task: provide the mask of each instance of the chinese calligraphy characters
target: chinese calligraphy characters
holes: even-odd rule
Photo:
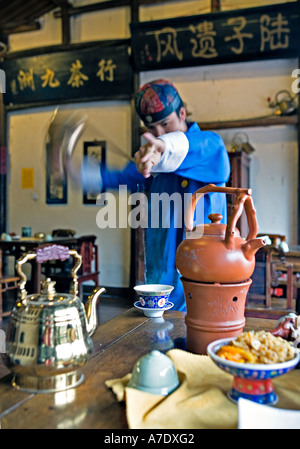
[[[42,81],[43,79],[42,87],[49,86],[53,88],[58,87],[60,84],[59,80],[55,78],[55,72],[52,70],[48,68],[47,67],[45,74],[41,76]]]
[[[289,36],[290,30],[288,27],[288,21],[283,18],[280,12],[276,18],[272,18],[268,15],[263,15],[261,18],[261,51],[265,51],[266,44],[269,44],[270,50],[275,50],[279,48],[288,48],[289,42]]]
[[[99,62],[98,67],[99,65],[99,71],[97,72],[97,76],[99,77],[101,81],[105,81],[106,80],[110,82],[114,81],[114,71],[116,68],[116,64],[114,64],[112,59],[107,60],[103,59]]]
[[[86,81],[90,78],[80,71],[82,67],[80,60],[76,60],[76,62],[71,64],[73,65],[72,66],[70,70],[71,72],[71,76],[68,81],[67,84],[69,84],[73,87],[77,87],[77,88],[84,84],[84,81]]]
[[[10,83],[11,91],[15,96],[20,91],[28,90],[35,91],[38,87],[43,89],[48,88],[54,89],[63,86],[63,84],[77,89],[83,86],[90,81],[91,77],[86,74],[86,72],[91,73],[100,83],[107,82],[112,83],[115,79],[115,71],[117,68],[117,64],[115,64],[113,59],[108,59],[102,58],[98,63],[98,70],[93,73],[93,69],[89,66],[85,66],[85,72],[81,61],[77,59],[72,63],[69,69],[68,79],[66,79],[65,73],[63,78],[60,73],[61,79],[58,75],[50,66],[44,66],[42,75],[35,71],[33,66],[26,69],[19,69],[16,78],[12,79]]]
[[[228,42],[234,39],[237,39],[238,43],[238,47],[232,46],[231,49],[234,53],[239,54],[243,53],[244,45],[244,40],[245,38],[249,38],[249,39],[253,38],[253,33],[245,33],[240,32],[245,28],[247,22],[246,21],[245,17],[236,17],[238,18],[234,18],[228,19],[227,24],[229,25],[233,25],[233,29],[235,32],[235,34],[231,36],[226,36],[225,38],[225,42]]]
[[[33,75],[33,69],[31,68],[30,67],[29,71],[20,70],[17,77],[19,84],[20,91],[21,90],[23,90],[28,87],[29,88],[32,90],[35,90],[35,85]]]
[[[156,38],[158,52],[157,53],[157,60],[159,61],[165,56],[169,53],[176,56],[181,61],[183,57],[183,53],[178,50],[177,41],[177,34],[175,29],[166,27],[159,31],[155,32],[155,40]]]
[[[6,91],[3,97],[4,104],[13,107],[18,105],[67,102],[70,98],[72,102],[79,101],[110,99],[115,97],[127,99],[131,98],[132,83],[131,79],[132,69],[130,63],[130,55],[127,41],[123,43],[83,45],[75,46],[69,49],[61,49],[37,54],[33,51],[21,57],[17,56],[1,62],[0,67],[5,73],[7,82]],[[0,73],[0,89],[2,89],[1,80],[1,70]]]
[[[225,16],[220,18],[208,20],[205,19],[198,23],[192,23],[187,26],[182,26],[178,21],[178,27],[164,27],[155,31],[146,32],[146,35],[154,35],[156,46],[151,48],[156,49],[156,59],[149,52],[150,45],[148,40],[144,46],[144,51],[149,62],[160,62],[174,60],[182,61],[187,58],[206,60],[221,57],[225,54],[230,55],[230,54],[241,55],[246,52],[261,52],[288,49],[290,44],[290,26],[288,18],[283,16],[281,12],[276,13],[261,14],[251,17],[240,15],[231,17]]]
[[[216,31],[213,30],[213,23],[204,21],[204,22],[197,25],[197,27],[191,25],[190,27],[191,31],[195,34],[198,41],[194,38],[189,39],[191,43],[193,43],[192,55],[195,57],[213,58],[213,57],[217,56],[217,52],[215,48],[214,49],[215,43],[214,37],[216,36]],[[198,46],[200,48],[197,50]]]

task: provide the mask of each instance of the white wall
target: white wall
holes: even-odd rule
[[[103,285],[120,286],[128,286],[130,263],[130,229],[99,229],[96,224],[96,215],[100,206],[83,204],[81,191],[73,189],[69,182],[68,205],[46,205],[46,189],[45,138],[47,130],[54,108],[40,108],[16,112],[9,114],[9,141],[10,163],[9,198],[9,231],[20,234],[22,226],[31,226],[33,234],[37,232],[50,232],[54,229],[61,228],[70,228],[76,230],[78,235],[89,234],[96,234],[99,247],[100,280]],[[130,156],[131,138],[130,111],[129,105],[125,102],[105,102],[86,105],[77,105],[70,108],[70,112],[75,108],[88,116],[88,126],[75,148],[74,160],[81,159],[83,152],[83,141],[107,140],[107,162],[110,166],[121,167],[126,163],[126,159],[117,155],[113,149],[117,147],[123,148]],[[25,189],[21,188],[21,168],[34,168],[34,189]]]
[[[75,229],[78,235],[87,234],[96,234],[99,248],[100,283],[105,286],[124,287],[129,286],[130,264],[130,229],[99,229],[96,224],[96,216],[99,206],[82,205],[82,194],[69,186],[68,205],[45,205],[45,137],[49,121],[55,108],[41,108],[9,113],[9,150],[11,162],[11,175],[9,185],[9,231],[20,233],[22,225],[32,226],[32,232],[47,232],[59,227]],[[88,115],[88,127],[76,146],[75,154],[79,157],[83,150],[83,141],[98,139],[107,141],[107,164],[113,166],[123,166],[127,160],[116,155],[115,148],[119,147],[131,156],[131,115],[129,102],[93,102],[86,104],[77,104],[61,108],[78,109]],[[72,43],[99,40],[128,38],[130,36],[129,25],[130,18],[129,7],[104,11],[71,18]],[[61,43],[61,23],[50,12],[41,19],[42,30],[10,36],[10,51],[14,51]],[[33,190],[21,190],[21,168],[34,168],[35,186]],[[77,6],[93,2],[79,1]],[[33,200],[33,194],[38,194],[38,200]]]
[[[219,65],[189,69],[180,69],[164,71],[147,72],[142,74],[141,83],[162,77],[170,79],[178,88],[190,114],[190,119],[202,122],[242,119],[265,116],[271,113],[267,100],[268,96],[273,99],[278,90],[285,89],[291,91],[291,83],[295,80],[291,76],[293,69],[297,67],[297,60],[278,60],[266,62],[253,62],[238,64]],[[257,212],[257,216],[260,232],[272,234],[276,233],[286,235],[289,245],[296,244],[296,222],[298,148],[296,126],[279,126],[222,130],[215,130],[222,137],[229,152],[236,132],[244,132],[248,135],[250,144],[256,149],[251,155],[250,186],[253,191],[253,199]]]
[[[33,232],[46,232],[58,227],[74,228],[80,234],[92,233],[98,236],[101,283],[107,286],[129,286],[130,234],[129,229],[99,230],[96,225],[97,206],[83,206],[81,193],[69,187],[68,206],[45,205],[45,134],[54,106],[9,113],[9,148],[11,168],[9,187],[9,231],[19,233],[24,225],[32,226]],[[298,66],[296,60],[279,60],[258,62],[149,72],[141,74],[141,82],[161,77],[169,78],[178,88],[191,114],[190,118],[200,122],[248,118],[270,114],[266,97],[274,98],[276,92],[282,89],[291,90],[291,71]],[[286,234],[290,245],[296,243],[296,220],[298,151],[296,129],[291,126],[278,126],[267,128],[248,128],[244,130],[248,135],[251,143],[256,150],[251,157],[251,186],[261,232]],[[124,164],[125,160],[116,156],[111,149],[114,145],[131,154],[131,140],[130,107],[127,102],[94,102],[63,107],[69,109],[77,108],[88,114],[90,124],[76,147],[77,158],[82,154],[84,140],[102,139],[107,140],[108,154],[108,164]],[[72,18],[72,42],[129,37],[129,8],[119,8]],[[46,45],[60,43],[60,22],[50,14],[45,16],[43,30],[17,35],[12,35],[10,39],[10,50],[14,51]],[[140,20],[155,20],[172,16],[196,14],[209,12],[210,0],[175,2],[173,6],[162,4],[155,7],[149,6],[141,8]],[[21,168],[34,168],[34,190],[21,189]],[[224,10],[279,2],[275,0],[260,2],[252,0],[245,2],[224,0]],[[229,150],[234,134],[239,130],[232,129],[217,131],[223,138]],[[79,0],[75,4],[86,4],[92,2]],[[35,192],[38,199],[32,200]]]

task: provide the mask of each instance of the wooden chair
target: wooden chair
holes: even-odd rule
[[[78,278],[79,292],[82,293],[82,284],[90,280],[95,283],[95,287],[99,285],[98,255],[98,247],[95,243],[96,237],[94,236],[86,236],[78,239],[78,250],[82,257],[82,265],[80,269],[78,274]]]
[[[2,274],[3,270],[2,259],[2,252],[0,249],[0,324],[2,321],[3,317],[9,316],[12,312],[10,311],[3,312],[3,293],[4,293],[10,290],[17,290],[19,287],[18,282],[19,284],[20,278],[17,276],[3,276]]]
[[[99,284],[98,253],[98,247],[95,242],[97,237],[93,235],[78,237],[78,240],[76,250],[82,257],[82,265],[77,273],[79,294],[82,298],[82,284],[88,281],[93,281],[96,288]],[[73,261],[70,259],[64,262],[60,261],[56,261],[46,265],[45,264],[46,270],[44,274],[56,282],[56,292],[69,292],[72,283],[71,270],[73,266]]]
[[[289,313],[290,312],[297,313],[295,294],[293,264],[286,261],[283,251],[274,246],[270,246],[258,251],[256,258],[256,267],[252,277],[252,285],[249,290],[246,306],[246,316],[265,318],[276,319]],[[275,292],[280,288],[286,297],[276,297]],[[258,308],[257,303],[263,303]]]

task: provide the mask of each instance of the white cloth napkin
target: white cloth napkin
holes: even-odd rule
[[[292,410],[282,409],[260,404],[242,398],[238,400],[238,428],[241,429],[300,429],[300,411]]]

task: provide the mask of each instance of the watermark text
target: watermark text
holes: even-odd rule
[[[195,213],[191,211],[190,205],[191,193],[184,193],[183,195],[178,192],[170,194],[165,192],[161,193],[151,193],[148,195],[142,192],[135,192],[128,195],[127,185],[120,185],[118,193],[104,192],[97,197],[96,203],[100,208],[96,216],[96,223],[99,229],[112,228],[125,228],[129,227],[133,229],[142,228],[144,229],[149,228],[154,229],[163,228],[167,229],[172,228],[186,228],[190,229],[197,224],[197,233],[199,236],[199,228],[198,223],[204,224],[204,201],[199,199],[203,197],[202,193],[196,196],[196,202]]]
[[[294,78],[296,78],[292,83],[292,91],[294,94],[298,94],[300,91],[300,85],[299,87],[300,81],[300,76],[299,78],[300,73],[300,69],[294,69],[291,76]]]

